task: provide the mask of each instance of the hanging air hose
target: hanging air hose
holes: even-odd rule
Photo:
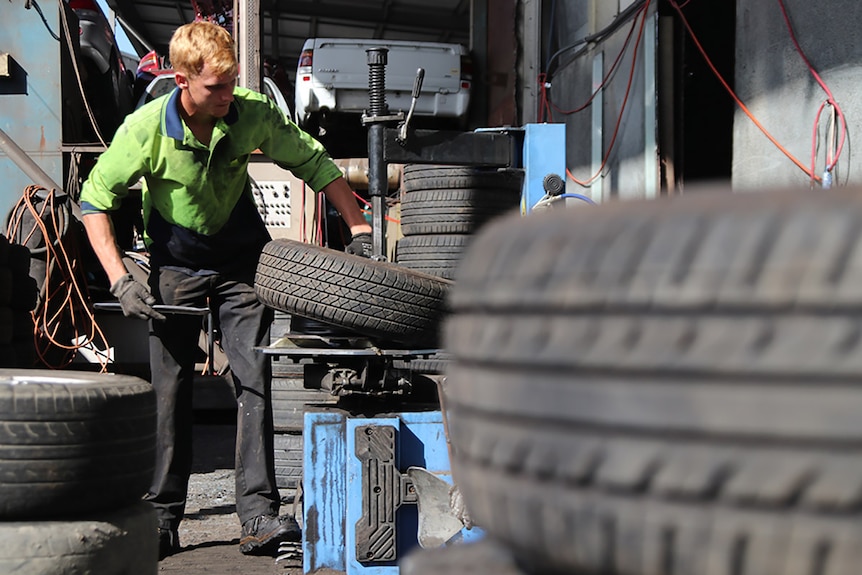
[[[98,340],[97,348],[108,349],[108,344],[102,331],[96,323],[89,305],[90,300],[73,231],[73,202],[67,194],[34,185],[27,187],[7,218],[7,238],[12,243],[26,246],[30,253],[30,276],[37,283],[38,295],[32,314],[35,329],[37,353],[42,363],[52,367],[63,368],[72,362],[79,348],[93,345]]]

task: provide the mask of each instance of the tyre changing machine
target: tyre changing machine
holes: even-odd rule
[[[399,391],[407,382],[400,376],[396,382],[365,382],[393,398],[393,410],[357,415],[336,407],[310,407],[303,419],[303,573],[312,573],[326,568],[353,575],[398,575],[398,560],[417,547],[436,547],[470,541],[483,537],[481,528],[466,529],[453,513],[449,501],[449,486],[452,480],[444,415],[438,406],[405,409]],[[523,214],[549,193],[542,187],[549,174],[565,174],[565,125],[544,124],[512,129],[453,134],[448,140],[436,131],[418,135],[438,143],[407,148],[395,141],[397,130],[385,130],[389,147],[384,151],[387,162],[468,165],[468,149],[482,149],[482,158],[470,165],[524,168]],[[331,374],[343,360],[354,364],[364,359],[371,363],[394,360],[405,362],[429,357],[439,350],[397,350],[373,348],[283,347],[271,346],[259,351],[325,367]],[[374,395],[374,390],[360,387],[352,391]],[[384,370],[367,369],[368,373],[389,373]]]
[[[413,549],[448,546],[482,538],[481,527],[465,528],[450,506],[449,489],[452,479],[444,414],[439,405],[404,409],[404,394],[409,394],[410,382],[401,375],[391,382],[393,370],[375,368],[379,363],[427,358],[439,350],[389,350],[374,348],[334,349],[330,347],[280,347],[276,345],[258,351],[309,363],[329,372],[330,382],[339,379],[338,361],[347,360],[355,373],[356,360],[368,360],[366,374],[384,374],[338,390],[343,396],[352,393],[393,397],[392,409],[358,415],[336,407],[310,407],[304,416],[303,481],[303,573],[310,574],[327,568],[353,575],[398,575],[398,561]],[[373,258],[380,260],[386,252],[383,232],[388,163],[416,163],[524,169],[521,212],[525,215],[541,200],[565,194],[565,124],[533,124],[520,128],[487,129],[473,132],[411,131],[408,124],[412,111],[406,116],[388,114],[382,83],[371,80],[371,111],[363,120],[369,128],[369,191],[372,200]],[[385,65],[385,55],[369,53],[370,78],[381,78],[375,66]],[[417,99],[423,73],[419,71],[413,97]],[[398,129],[386,125],[401,120]],[[385,400],[374,405],[385,407]]]

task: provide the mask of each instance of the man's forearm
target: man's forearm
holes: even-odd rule
[[[91,245],[98,259],[106,273],[109,281],[112,285],[121,277],[128,272],[122,260],[122,255],[117,244],[116,237],[110,217],[105,213],[85,214],[82,219],[85,228]]]
[[[372,228],[367,222],[358,205],[351,189],[349,185],[343,177],[339,177],[321,190],[326,196],[340,214],[350,229],[351,234],[364,233],[371,232]]]

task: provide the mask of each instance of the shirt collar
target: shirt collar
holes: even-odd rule
[[[165,135],[181,142],[184,140],[184,136],[183,123],[179,111],[179,101],[181,90],[177,87],[172,91],[165,104],[162,117],[162,133]],[[235,102],[232,102],[228,113],[222,120],[228,125],[233,125],[238,119],[238,110]]]

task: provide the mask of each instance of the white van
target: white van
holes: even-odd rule
[[[300,126],[313,134],[321,127],[333,126],[346,117],[358,118],[369,106],[369,69],[366,50],[379,47],[388,48],[385,76],[386,99],[390,112],[407,111],[410,107],[414,82],[418,67],[425,70],[424,80],[414,114],[417,124],[428,118],[440,119],[440,127],[465,128],[472,83],[472,67],[467,49],[461,44],[338,38],[307,39],[299,59],[295,84],[295,119]]]

